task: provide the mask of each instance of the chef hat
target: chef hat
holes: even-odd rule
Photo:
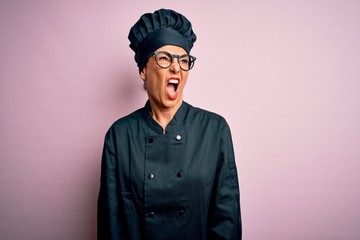
[[[135,60],[140,71],[142,70],[146,63],[148,57],[159,48],[165,45],[173,45],[181,47],[189,54],[192,47],[196,40],[196,36],[192,29],[190,21],[184,16],[173,10],[165,9],[161,9],[151,13],[147,13],[141,16],[140,18],[130,30],[128,37],[130,41],[130,47],[135,53]]]

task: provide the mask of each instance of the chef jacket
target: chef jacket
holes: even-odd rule
[[[230,129],[224,118],[216,114],[192,106],[184,101],[166,128],[165,134],[162,128],[150,115],[151,108],[148,100],[145,106],[129,115],[118,120],[112,125],[106,134],[102,158],[100,188],[98,200],[98,239],[132,239],[167,240],[236,239],[241,239],[242,230],[239,197],[239,186]]]

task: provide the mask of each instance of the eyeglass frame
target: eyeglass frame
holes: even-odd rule
[[[166,51],[161,51],[157,52],[154,52],[148,57],[155,56],[155,61],[160,68],[166,69],[170,67],[173,63],[174,62],[174,58],[176,58],[178,59],[178,63],[181,70],[185,71],[189,71],[190,70],[194,67],[195,61],[197,59],[196,57],[189,54],[184,54],[180,55],[176,54],[172,54]],[[159,64],[157,58],[160,53],[164,53],[166,55],[170,56],[171,63],[170,63],[168,67],[164,67]],[[189,69],[184,69],[181,67],[180,60],[180,59],[185,56],[188,56],[189,58]],[[193,62],[192,64],[191,66],[191,62]]]

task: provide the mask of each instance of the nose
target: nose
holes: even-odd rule
[[[177,73],[180,71],[179,58],[175,57],[174,57],[171,65],[170,66],[169,70],[172,72]]]

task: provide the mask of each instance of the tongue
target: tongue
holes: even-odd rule
[[[175,94],[175,86],[172,84],[167,84],[167,88],[166,89],[168,94],[173,95]]]

